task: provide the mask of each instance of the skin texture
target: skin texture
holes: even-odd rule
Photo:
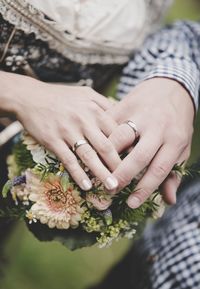
[[[108,116],[103,113],[112,105],[107,99],[90,88],[86,87],[75,87],[50,84],[29,78],[16,75],[7,75],[8,78],[12,78],[12,82],[19,85],[9,92],[9,96],[1,97],[2,103],[7,109],[14,113],[21,122],[27,131],[41,144],[51,151],[56,154],[78,185],[85,190],[89,190],[92,185],[87,175],[79,164],[77,158],[71,149],[78,140],[87,139],[90,144],[86,144],[79,147],[76,152],[80,158],[93,173],[93,174],[99,178],[108,190],[116,189],[118,185],[117,179],[111,173],[119,164],[121,160],[117,152],[111,142],[104,134],[113,129],[118,125]],[[5,91],[9,90],[5,80],[2,86]],[[9,106],[6,102],[12,103],[12,107],[8,108]]]
[[[113,174],[118,180],[120,189],[125,187],[131,180],[134,177],[145,168],[148,168],[134,191],[130,196],[127,202],[131,208],[138,208],[160,185],[164,195],[164,199],[171,204],[176,203],[176,191],[180,183],[180,179],[175,175],[171,173],[171,170],[176,163],[181,163],[189,158],[190,153],[193,130],[194,107],[191,99],[187,91],[177,82],[169,79],[161,78],[155,78],[141,83],[133,90],[120,102],[107,111],[107,114],[113,118],[119,125],[111,133],[109,138],[118,152],[122,151],[133,143],[135,139],[135,135],[133,131],[124,121],[131,120],[136,124],[140,135],[139,141],[124,160],[119,165]]]
[[[40,143],[57,155],[78,185],[85,190],[90,189],[92,185],[87,175],[80,166],[76,156],[71,149],[78,140],[85,139],[90,143],[81,146],[77,149],[76,153],[81,159],[104,184],[107,189],[115,193],[125,186],[144,169],[146,170],[135,191],[130,196],[127,202],[131,208],[137,208],[160,186],[165,200],[170,204],[176,203],[176,193],[180,180],[171,170],[176,163],[181,163],[189,158],[193,129],[194,108],[189,94],[179,83],[169,79],[156,78],[142,82],[121,101],[115,104],[90,88],[49,84],[23,76],[0,72],[1,76],[0,80],[1,90],[0,100],[2,113],[14,113],[29,133]],[[141,138],[133,148],[135,133],[124,121],[131,120],[136,124]],[[118,153],[130,148],[128,155],[122,162]],[[11,87],[9,83],[16,83],[17,85]]]

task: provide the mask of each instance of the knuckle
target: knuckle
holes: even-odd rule
[[[179,152],[180,151],[181,152],[185,150],[188,145],[188,142],[186,142],[182,140],[176,142],[176,146]]]
[[[176,132],[172,134],[171,139],[175,140],[173,141],[176,147],[181,151],[185,149],[188,145],[190,142],[190,136],[185,132],[177,132],[176,130]]]
[[[146,199],[148,199],[151,194],[150,190],[147,188],[140,188],[135,194],[134,192],[135,197],[136,195],[137,197],[140,201],[141,205]]]
[[[95,151],[90,147],[86,147],[88,148],[84,148],[78,153],[80,158],[81,158],[84,163],[88,163],[92,161],[90,160],[93,160],[96,155]]]
[[[95,113],[95,115],[98,119],[102,117],[101,116],[102,113],[100,108],[95,102],[91,101],[89,104],[89,109],[94,115]]]
[[[135,156],[135,162],[139,165],[143,167],[145,167],[149,164],[152,159],[153,155],[152,157],[152,154],[147,151],[146,152],[140,151],[139,150]]]
[[[109,113],[104,111],[100,113],[98,118],[98,122],[101,124],[106,124],[108,127],[111,121],[112,123],[112,120],[110,116],[110,115],[107,114]]]
[[[64,163],[64,165],[67,165],[65,166],[70,167],[72,165],[77,164],[77,160],[75,156],[72,154],[73,155],[68,155],[63,159]]]
[[[108,142],[105,141],[104,143],[103,141],[99,147],[98,152],[103,155],[106,155],[110,154],[113,150],[113,149],[112,145]]]
[[[63,161],[63,165],[68,169],[71,174],[74,174],[78,172],[79,170],[79,166],[76,158],[71,156],[72,157],[65,158]]]
[[[111,138],[110,138],[113,143],[118,147],[129,145],[129,140],[130,136],[128,135],[126,131],[118,130],[119,131],[115,131],[113,134],[112,136],[111,134]],[[132,140],[131,141],[132,143]]]
[[[168,174],[169,173],[169,169],[167,164],[156,164],[158,165],[153,165],[151,168],[151,172],[156,178],[161,179],[165,178]]]
[[[65,137],[69,135],[70,132],[68,127],[63,125],[59,127],[61,128],[58,130],[60,130],[60,134],[63,136],[65,136]]]
[[[70,165],[68,167],[69,172],[73,175],[76,175],[77,176],[80,171],[80,170],[79,166],[77,162],[73,162],[75,163],[70,163]]]
[[[43,144],[45,148],[47,148],[51,150],[52,149],[54,149],[55,145],[55,140],[51,135],[47,134],[43,135],[42,145]]]
[[[89,86],[82,86],[80,87],[84,94],[86,93],[86,94],[92,98],[94,93],[94,90]]]
[[[82,114],[79,114],[73,111],[69,116],[69,119],[72,124],[80,124],[82,121]],[[67,130],[68,131],[67,127],[66,129],[65,127],[65,132]]]
[[[129,185],[132,179],[127,175],[125,174],[122,175],[116,175],[116,177],[118,181],[119,187],[124,187],[128,185],[128,183]]]
[[[88,86],[80,86],[79,89],[80,95],[81,93],[84,97],[88,99],[92,99],[92,88]]]

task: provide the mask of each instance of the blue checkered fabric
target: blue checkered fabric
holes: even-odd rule
[[[190,185],[187,185],[186,188],[181,191],[181,195],[179,195],[177,205],[170,208],[166,213],[162,219],[154,224],[148,226],[142,237],[137,244],[136,248],[138,253],[139,258],[143,260],[143,262],[141,271],[145,272],[145,278],[141,277],[137,289],[200,289],[200,180],[199,178]],[[135,288],[133,283],[130,288]]]
[[[168,210],[163,218],[154,224],[148,226],[141,238],[134,247],[134,255],[133,259],[140,260],[136,266],[133,260],[132,276],[131,289],[200,289],[200,181],[198,178],[196,186],[195,182],[182,191],[178,199],[177,205]],[[194,101],[196,109],[198,107],[200,88],[200,23],[187,21],[179,21],[149,36],[144,45],[140,50],[134,54],[130,61],[124,69],[118,89],[119,98],[121,98],[140,82],[144,80],[156,77],[166,77],[180,82],[189,92]],[[140,274],[135,274],[139,269]]]
[[[194,101],[196,108],[198,108],[199,95],[200,89],[200,22],[184,21],[179,21],[172,25],[170,25],[154,34],[150,35],[148,39],[145,42],[143,46],[139,51],[135,53],[127,65],[123,70],[123,73],[118,88],[118,95],[120,99],[129,92],[135,86],[140,82],[146,79],[157,77],[163,77],[170,78],[179,82],[188,90]]]

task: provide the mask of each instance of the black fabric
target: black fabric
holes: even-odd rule
[[[5,71],[18,73],[21,74],[25,74],[23,67],[23,61],[26,60],[38,78],[43,81],[50,82],[75,83],[82,79],[86,80],[88,79],[92,80],[94,89],[98,91],[102,91],[102,89],[121,69],[120,65],[103,65],[99,64],[91,65],[84,65],[70,61],[54,50],[49,48],[47,43],[41,40],[37,39],[33,33],[27,34],[20,30],[17,30],[14,35],[10,44],[7,52],[3,60],[0,64],[0,69]],[[0,60],[14,26],[3,19],[0,14]]]

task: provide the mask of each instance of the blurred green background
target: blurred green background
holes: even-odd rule
[[[124,240],[117,243],[108,249],[96,249],[98,248],[82,249],[74,252],[70,252],[61,245],[55,242],[49,243],[42,243],[36,240],[27,230],[22,223],[17,226],[6,246],[6,253],[10,260],[5,272],[5,278],[0,280],[0,289],[34,289],[38,288],[43,289],[83,289],[92,284],[100,280],[111,266],[121,258],[129,246],[129,242]],[[196,19],[200,18],[200,0],[177,0],[170,11],[166,21],[169,22],[179,18],[192,19]],[[200,130],[195,133],[191,162],[195,160],[199,154],[200,142],[199,138]],[[198,117],[197,122],[200,123],[200,118]]]

